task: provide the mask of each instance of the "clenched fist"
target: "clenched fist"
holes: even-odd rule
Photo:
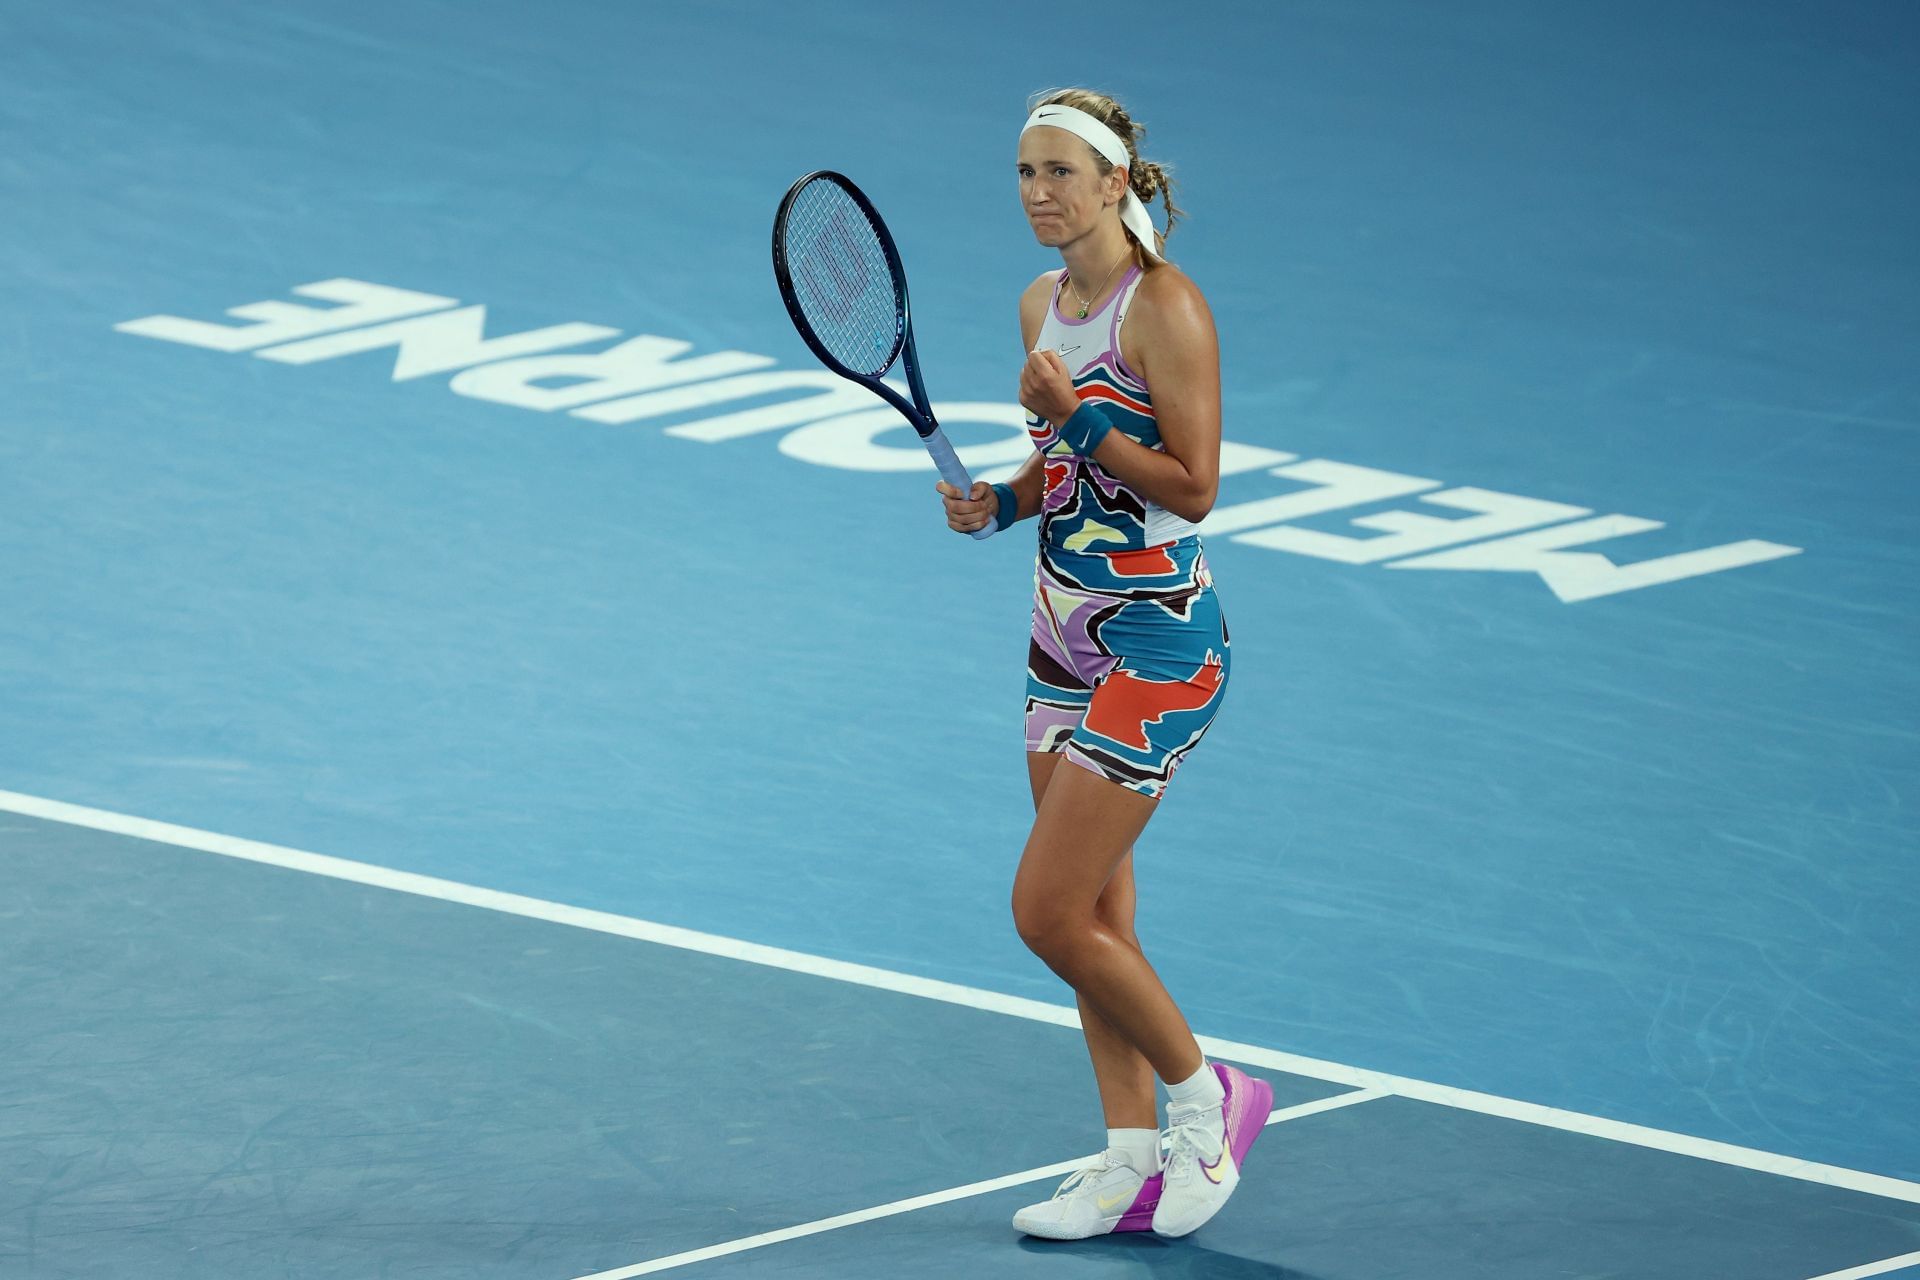
[[[1059,354],[1052,349],[1039,349],[1030,353],[1020,375],[1019,402],[1031,412],[1058,426],[1074,413],[1080,403],[1072,378]]]

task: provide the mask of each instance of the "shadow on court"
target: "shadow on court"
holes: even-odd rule
[[[1190,1237],[1176,1241],[1164,1240],[1147,1233],[1131,1233],[1084,1241],[1047,1243],[1024,1237],[1017,1244],[1023,1252],[1039,1257],[1063,1253],[1107,1264],[1124,1262],[1145,1273],[1173,1280],[1188,1278],[1211,1280],[1333,1280],[1320,1274],[1297,1270],[1281,1265],[1208,1249],[1204,1244]]]

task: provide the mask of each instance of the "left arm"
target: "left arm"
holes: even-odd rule
[[[1148,383],[1164,452],[1143,446],[1117,430],[1109,430],[1091,455],[1108,473],[1151,501],[1196,524],[1210,511],[1217,496],[1221,431],[1218,341],[1210,311],[1197,287],[1178,270],[1162,266],[1149,274],[1136,297],[1126,344],[1140,354],[1127,358]],[[1056,352],[1031,353],[1021,379],[1021,401],[1027,408],[1059,426],[1081,406],[1070,377]]]

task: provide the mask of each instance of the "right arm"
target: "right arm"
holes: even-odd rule
[[[968,498],[961,498],[956,489],[942,482],[936,486],[943,497],[950,528],[969,533],[997,519],[998,499],[988,484],[976,481]],[[1057,275],[1050,271],[1041,274],[1024,290],[1019,302],[1019,315],[1022,333],[1022,362],[1037,340]],[[1016,520],[1038,515],[1044,502],[1044,469],[1042,456],[1035,450],[1025,458],[1016,472],[1005,482],[1017,497]]]

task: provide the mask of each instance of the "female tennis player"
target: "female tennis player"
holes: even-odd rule
[[[1018,386],[1035,452],[1006,484],[975,483],[969,495],[940,483],[949,527],[962,532],[1039,516],[1039,549],[1025,710],[1028,769],[1037,814],[1012,888],[1015,923],[1024,942],[1075,990],[1108,1130],[1108,1146],[1094,1164],[1071,1175],[1052,1199],[1017,1212],[1014,1225],[1032,1235],[1068,1240],[1129,1229],[1183,1236],[1211,1218],[1237,1186],[1240,1166],[1271,1111],[1271,1086],[1206,1058],[1134,936],[1133,846],[1173,774],[1213,721],[1230,672],[1228,634],[1196,528],[1216,499],[1221,431],[1217,340],[1209,309],[1195,284],[1168,261],[1143,202],[1160,193],[1171,229],[1177,216],[1164,169],[1137,157],[1138,126],[1112,98],[1081,88],[1041,94],[1019,135],[1018,167],[1021,201],[1038,242],[1059,251],[1065,270],[1045,272],[1024,291],[1019,305],[1025,361]],[[1154,1100],[1156,1075],[1169,1092],[1164,1153]]]

